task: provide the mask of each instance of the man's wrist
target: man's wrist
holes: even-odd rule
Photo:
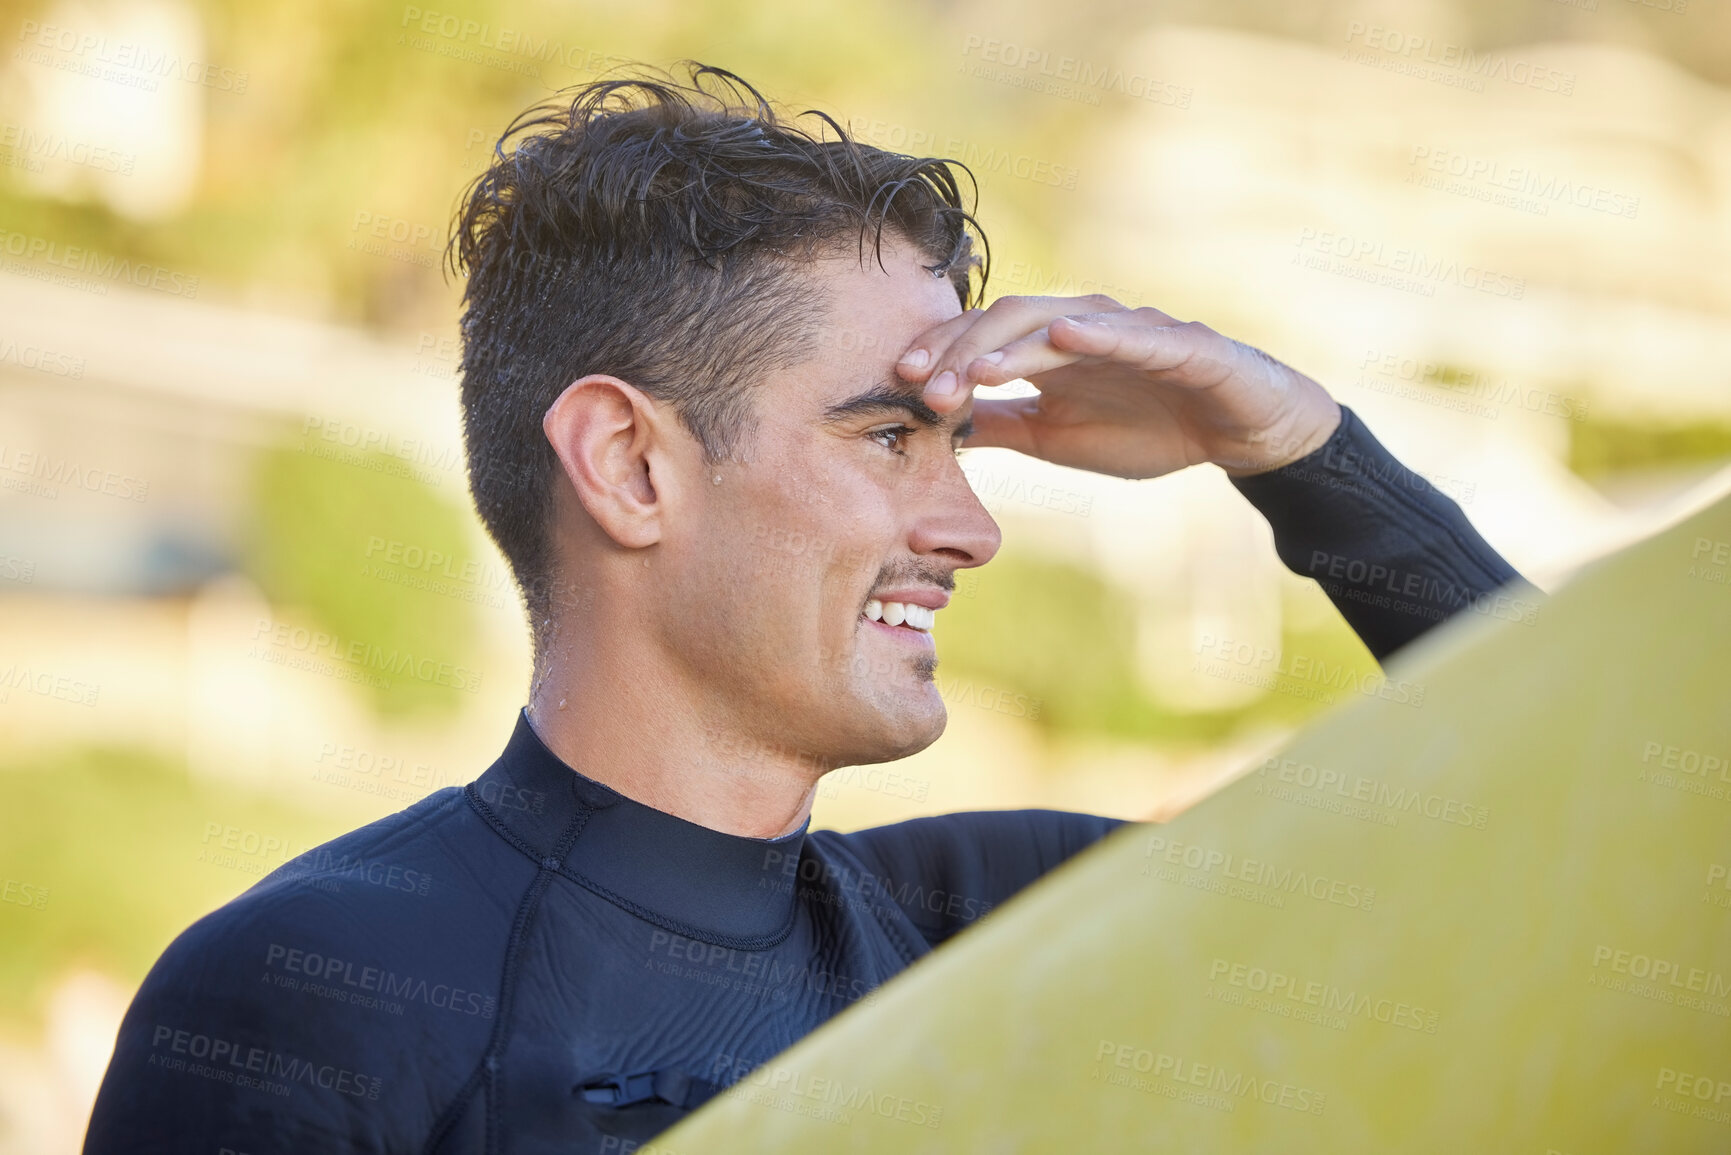
[[[1291,427],[1252,443],[1259,452],[1257,461],[1217,462],[1230,478],[1246,477],[1274,471],[1299,462],[1321,449],[1340,428],[1343,420],[1342,407],[1332,398],[1322,394],[1327,406],[1318,405],[1312,418],[1295,431]]]

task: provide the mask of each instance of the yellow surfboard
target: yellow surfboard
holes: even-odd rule
[[[1671,1153],[1731,1150],[1731,499],[1722,499],[1642,543],[1591,566],[1531,613],[1465,612],[1402,655],[1387,673],[1423,693],[1381,694],[1371,685],[1237,781],[1169,823],[1131,827],[1055,872],[883,989],[745,1079],[644,1152],[1204,1152]]]

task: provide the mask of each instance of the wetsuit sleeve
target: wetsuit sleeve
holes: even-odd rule
[[[1478,533],[1455,502],[1391,455],[1348,407],[1342,405],[1340,425],[1322,446],[1297,462],[1263,473],[1231,479],[1233,484],[1272,525],[1278,556],[1292,572],[1315,579],[1379,662],[1461,609],[1490,607],[1483,600],[1511,583],[1520,583],[1505,595],[1495,595],[1496,616],[1517,619],[1535,612],[1541,596]]]
[[[934,948],[1034,881],[1126,823],[1121,819],[1049,810],[963,812],[909,820],[845,835],[847,842],[877,876],[886,896],[900,907]]]

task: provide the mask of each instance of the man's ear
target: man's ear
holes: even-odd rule
[[[663,429],[656,401],[617,377],[593,373],[570,384],[551,405],[543,417],[543,429],[579,501],[602,531],[624,548],[642,548],[660,541],[664,503],[656,482],[663,481],[651,467],[665,465],[656,441]]]

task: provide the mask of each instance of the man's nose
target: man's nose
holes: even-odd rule
[[[1001,547],[1001,529],[972,488],[958,460],[952,456],[939,464],[917,497],[920,507],[909,542],[910,548],[920,555],[942,554],[950,557],[957,569],[986,565]]]

